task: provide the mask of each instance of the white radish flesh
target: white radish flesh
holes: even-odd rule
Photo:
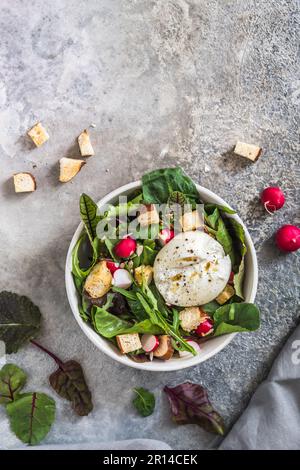
[[[143,348],[145,352],[152,352],[156,350],[159,345],[159,340],[157,336],[149,334],[145,334],[141,337],[141,341],[142,347]]]
[[[191,346],[192,346],[197,354],[200,354],[201,350],[201,349],[198,343],[192,340],[187,340],[186,342]],[[182,358],[190,358],[195,356],[190,352],[188,351],[179,351],[179,356]]]
[[[132,278],[129,272],[125,269],[118,269],[114,272],[113,277],[113,285],[120,288],[127,289],[131,286],[132,282]]]

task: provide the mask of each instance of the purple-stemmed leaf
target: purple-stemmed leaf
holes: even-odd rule
[[[224,434],[224,423],[222,417],[213,408],[208,398],[206,390],[200,385],[189,382],[185,382],[172,388],[167,386],[163,388],[168,397],[171,409],[173,420],[178,424],[196,424],[206,430],[206,431],[222,435]]]

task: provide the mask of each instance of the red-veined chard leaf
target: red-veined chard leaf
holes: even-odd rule
[[[49,380],[50,384],[57,394],[71,402],[73,410],[80,416],[86,416],[92,411],[93,407],[91,393],[87,385],[81,365],[76,360],[71,360],[64,362],[51,352],[35,341],[31,342],[55,360],[58,366],[58,369],[50,375]]]
[[[224,434],[224,423],[222,418],[217,411],[215,411],[210,402],[206,390],[200,385],[189,382],[185,382],[172,388],[167,386],[163,388],[168,397],[171,409],[173,420],[178,424],[196,424],[206,430],[206,431],[222,435]]]
[[[50,397],[43,393],[33,392],[19,395],[18,399],[7,404],[6,409],[10,422],[11,429],[21,441],[30,445],[36,445],[47,435],[55,418],[55,401]]]
[[[0,404],[6,404],[14,401],[25,384],[27,378],[25,372],[17,366],[13,364],[6,364],[0,371]]]

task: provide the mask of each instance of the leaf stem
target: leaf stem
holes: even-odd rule
[[[60,368],[63,368],[63,361],[59,358],[53,353],[40,344],[34,340],[31,339],[30,342],[38,348],[40,349],[50,356],[57,364]]]

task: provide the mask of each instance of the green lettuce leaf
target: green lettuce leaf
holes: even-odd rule
[[[196,202],[200,201],[199,194],[194,183],[184,172],[179,166],[175,168],[168,168],[155,170],[145,174],[142,179],[143,198],[146,203],[159,203],[157,204],[167,203],[171,195],[175,192],[182,193],[189,202]]]
[[[243,332],[254,331],[258,329],[260,325],[260,315],[258,307],[256,305],[249,303],[231,303],[223,306],[216,310],[213,316],[214,322],[214,336],[219,336],[225,334],[236,332]]]

